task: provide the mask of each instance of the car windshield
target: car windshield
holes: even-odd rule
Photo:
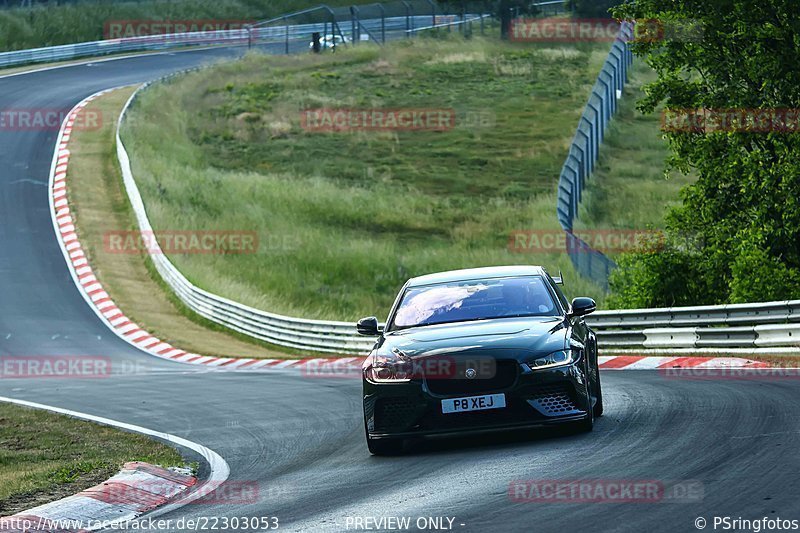
[[[403,295],[392,322],[392,329],[398,329],[446,323],[508,317],[541,316],[552,316],[560,314],[542,276],[524,276],[504,278],[455,282],[408,288]]]

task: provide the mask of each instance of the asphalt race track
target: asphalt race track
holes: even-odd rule
[[[0,379],[0,395],[71,409],[178,435],[213,449],[231,465],[231,481],[256,485],[258,496],[247,501],[189,505],[159,517],[278,517],[283,531],[344,531],[354,517],[423,517],[454,517],[453,529],[467,531],[696,531],[695,518],[704,517],[711,531],[713,516],[800,519],[800,379],[778,379],[754,381],[674,379],[654,371],[607,371],[603,373],[606,413],[590,435],[556,432],[413,444],[414,453],[381,459],[367,454],[360,411],[360,381],[353,379],[316,379],[293,372],[222,372],[163,361],[141,353],[111,333],[90,310],[74,286],[54,234],[48,203],[47,180],[57,131],[0,131],[0,356],[91,355],[109,357],[116,371],[109,377],[90,379]],[[66,110],[97,90],[153,79],[173,71],[237,55],[240,51],[217,49],[129,58],[0,78],[0,109],[56,108]],[[669,487],[676,483],[702,489],[684,499],[642,503],[517,503],[508,496],[512,480],[652,480]]]

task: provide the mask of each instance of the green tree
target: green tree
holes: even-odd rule
[[[657,260],[642,252],[623,258],[611,281],[615,304],[630,308],[642,302],[657,305],[736,302],[772,299],[800,298],[800,140],[796,115],[789,129],[772,126],[756,132],[753,128],[730,128],[712,132],[707,130],[665,131],[671,150],[665,173],[694,171],[699,179],[682,192],[682,205],[670,211],[667,220],[667,243],[662,252],[666,258]],[[662,30],[656,34],[661,38],[640,39],[632,44],[633,50],[658,72],[658,79],[645,88],[645,97],[638,105],[643,112],[653,112],[662,104],[668,109],[800,109],[800,18],[795,0],[636,0],[613,9],[615,17],[628,20],[657,19]],[[685,272],[686,284],[674,283],[679,272]],[[702,275],[702,284],[687,278]]]

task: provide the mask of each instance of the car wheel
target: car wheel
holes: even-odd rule
[[[371,454],[379,456],[396,455],[401,454],[403,447],[403,439],[372,439],[367,436],[367,445]]]
[[[593,411],[594,417],[597,418],[602,417],[604,409],[603,403],[602,388],[600,378],[599,367],[596,370],[596,382],[597,386],[595,396],[596,394],[596,400]]]

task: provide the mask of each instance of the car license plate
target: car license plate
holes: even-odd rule
[[[453,413],[493,409],[502,408],[506,408],[505,398],[505,394],[492,394],[461,398],[454,398],[442,400],[442,412],[446,414]]]

